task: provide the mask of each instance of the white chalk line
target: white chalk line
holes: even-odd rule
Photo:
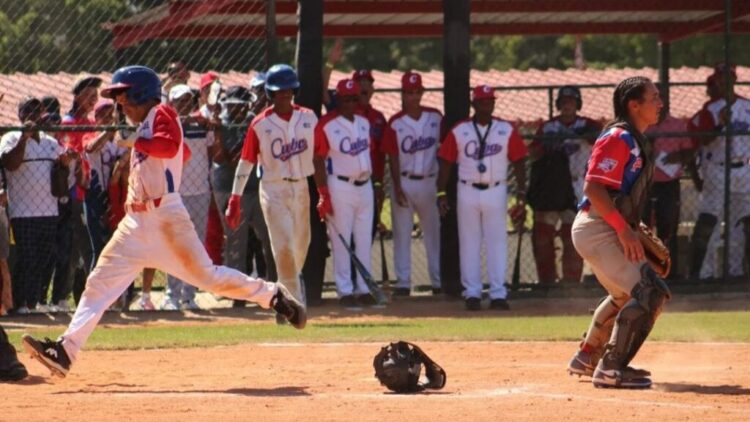
[[[386,342],[264,342],[255,344],[256,346],[273,348],[278,347],[282,348],[287,347],[293,348],[314,346],[327,347],[371,346],[374,345],[382,346]],[[544,340],[536,341],[521,341],[503,340],[485,341],[481,340],[473,341],[427,340],[422,343],[438,343],[454,345],[476,345],[480,344],[497,345],[543,345],[569,343],[579,343],[579,341],[570,341],[566,340],[556,341],[548,341]],[[683,345],[687,344],[701,346],[749,346],[750,342],[692,342],[654,341],[650,344],[671,345]],[[246,346],[252,344],[242,344]]]

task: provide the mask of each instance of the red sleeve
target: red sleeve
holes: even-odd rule
[[[324,158],[328,157],[328,155],[330,148],[329,141],[325,132],[324,127],[327,121],[320,121],[316,126],[314,132],[314,155],[320,157]]]
[[[399,151],[396,132],[390,125],[387,125],[384,130],[381,147],[381,151],[386,154],[393,155],[398,155]]]
[[[183,144],[183,163],[187,162],[191,157],[192,155],[192,153],[188,145],[186,144],[187,143]]]
[[[586,181],[599,183],[617,189],[621,188],[624,171],[628,160],[630,156],[630,151],[626,142],[619,137],[619,134],[616,133],[600,139],[594,144],[585,179]]]
[[[135,141],[134,148],[138,151],[142,152],[154,157],[166,159],[174,157],[177,154],[182,137],[181,130],[177,120],[176,115],[171,116],[169,112],[163,109],[158,109],[154,119],[153,137],[150,139],[140,138]]]
[[[441,144],[437,153],[438,157],[448,162],[453,163],[457,162],[458,156],[457,141],[453,132],[454,131],[450,131]]]
[[[524,158],[527,154],[527,148],[519,132],[516,128],[513,128],[510,137],[508,147],[508,157],[511,162],[516,162]]]
[[[248,130],[244,141],[241,153],[241,159],[245,160],[253,164],[258,163],[258,155],[260,154],[259,141],[256,133],[254,129],[254,125],[251,125]]]
[[[94,143],[99,134],[99,132],[87,132],[83,137],[82,142],[83,148],[87,148],[89,145]]]
[[[688,122],[687,127],[688,132],[706,132],[715,130],[716,124],[711,113],[704,107],[693,116]],[[692,138],[693,147],[699,147],[703,138],[700,137],[694,137]]]

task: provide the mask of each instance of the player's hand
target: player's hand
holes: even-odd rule
[[[335,65],[341,58],[343,54],[342,52],[343,48],[343,39],[339,37],[335,40],[334,44],[329,53],[328,57],[328,61],[331,65]]]
[[[235,231],[239,227],[241,220],[241,204],[239,195],[234,194],[230,197],[225,215],[228,227]]]
[[[331,199],[329,191],[327,187],[323,186],[318,188],[319,199],[318,203],[316,207],[321,221],[325,221],[328,214],[333,215],[333,208]]]
[[[402,207],[407,207],[408,205],[408,201],[405,194],[399,185],[398,187],[394,187],[395,198],[398,205]]]
[[[450,209],[450,206],[447,197],[444,195],[437,197],[437,204],[440,215],[443,217],[447,214]]]
[[[623,251],[627,259],[634,263],[638,263],[644,261],[644,249],[637,235],[633,229],[627,226],[618,234],[618,238],[623,248]]]

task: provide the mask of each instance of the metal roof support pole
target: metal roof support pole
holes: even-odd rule
[[[455,123],[467,117],[470,110],[470,35],[470,0],[443,0],[443,50],[445,126],[450,129]],[[454,296],[460,296],[462,291],[458,245],[458,231],[456,215],[456,195],[457,175],[455,166],[448,185],[447,195],[451,206],[450,211],[441,221],[441,280],[444,293]]]
[[[266,0],[266,58],[266,69],[277,62],[277,46],[276,23],[276,0]]]
[[[666,113],[670,113],[670,55],[670,47],[671,43],[666,41],[661,41],[658,43],[659,57],[659,73],[660,93]]]

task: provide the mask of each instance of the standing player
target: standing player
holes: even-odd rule
[[[333,251],[334,273],[340,304],[347,308],[355,308],[359,305],[372,305],[376,302],[369,292],[361,275],[357,275],[356,287],[352,285],[350,255],[338,237],[339,233],[347,240],[353,236],[356,255],[369,272],[371,264],[372,225],[374,201],[371,177],[379,184],[383,174],[374,174],[371,158],[373,147],[369,122],[362,116],[355,113],[359,102],[360,88],[358,83],[351,79],[343,79],[336,85],[337,109],[320,120],[315,130],[315,180],[320,196],[318,211],[321,219],[331,219],[334,223],[328,225],[329,235]]]
[[[428,271],[433,293],[441,293],[440,270],[440,227],[439,212],[435,205],[437,190],[435,179],[438,170],[437,151],[439,142],[442,137],[443,121],[442,115],[438,110],[422,106],[421,101],[424,91],[421,74],[409,71],[402,76],[402,94],[403,110],[391,118],[385,131],[382,148],[389,158],[393,186],[391,202],[394,246],[394,261],[397,279],[394,295],[401,296],[409,296],[411,287],[411,236],[414,212],[418,215],[424,238],[423,239],[428,262]]]
[[[80,303],[66,332],[56,341],[38,341],[26,333],[23,337],[23,344],[27,351],[58,376],[64,377],[108,306],[122,293],[144,267],[159,268],[201,288],[232,298],[250,300],[284,315],[295,328],[304,328],[306,321],[305,308],[292,297],[283,286],[250,277],[233,269],[221,266],[214,266],[197,236],[179,194],[184,155],[190,155],[183,145],[180,121],[174,109],[167,104],[160,104],[161,83],[157,74],[151,69],[140,66],[129,66],[118,69],[113,75],[111,85],[101,92],[103,96],[114,99],[131,122],[139,125],[133,140],[119,140],[120,144],[132,146],[130,180],[126,206],[127,214],[108,243],[89,278]]]
[[[507,265],[507,175],[511,163],[517,182],[517,194],[523,194],[525,187],[525,173],[524,158],[527,152],[521,136],[511,123],[492,116],[496,99],[494,89],[486,84],[474,88],[472,104],[475,110],[473,118],[461,121],[448,133],[437,154],[441,159],[437,184],[438,208],[443,216],[448,210],[446,191],[452,164],[458,164],[457,208],[461,278],[464,289],[465,305],[468,310],[476,311],[481,309],[481,247],[483,241],[486,249],[490,301],[490,309],[509,310],[505,280]],[[519,196],[518,203],[523,205],[523,199]]]
[[[648,371],[631,368],[630,363],[647,337],[670,294],[668,287],[645,262],[643,247],[636,232],[652,179],[651,142],[642,134],[648,127],[658,122],[662,103],[657,89],[649,79],[642,77],[632,77],[620,82],[615,90],[613,99],[615,120],[608,124],[595,143],[585,179],[584,196],[572,228],[572,237],[576,249],[591,266],[594,273],[609,295],[597,308],[582,346],[569,364],[568,371],[572,374],[592,376],[593,384],[598,387],[634,388],[648,388],[651,384]]]
[[[262,174],[259,189],[261,205],[268,229],[279,281],[299,300],[304,303],[305,296],[300,278],[310,240],[309,196],[307,178],[313,174],[313,151],[314,129],[318,119],[311,110],[293,104],[293,99],[300,85],[296,72],[289,65],[279,64],[271,67],[266,74],[265,91],[272,105],[255,118],[248,129],[235,175],[235,179],[226,213],[227,224],[233,229],[239,226],[241,214],[241,197],[254,165],[258,163]]]
[[[601,125],[591,119],[577,115],[582,106],[582,98],[579,88],[574,86],[563,86],[559,90],[555,104],[560,114],[556,117],[542,124],[536,134],[542,138],[535,139],[529,147],[531,162],[531,167],[528,200],[529,204],[534,211],[534,222],[532,240],[539,281],[542,284],[552,284],[558,279],[565,282],[577,283],[581,279],[583,264],[581,257],[577,254],[570,238],[571,228],[575,216],[576,202],[582,197],[583,177],[593,141],[601,129]],[[555,237],[559,234],[563,244],[562,263],[562,278],[558,277],[555,256]]]

